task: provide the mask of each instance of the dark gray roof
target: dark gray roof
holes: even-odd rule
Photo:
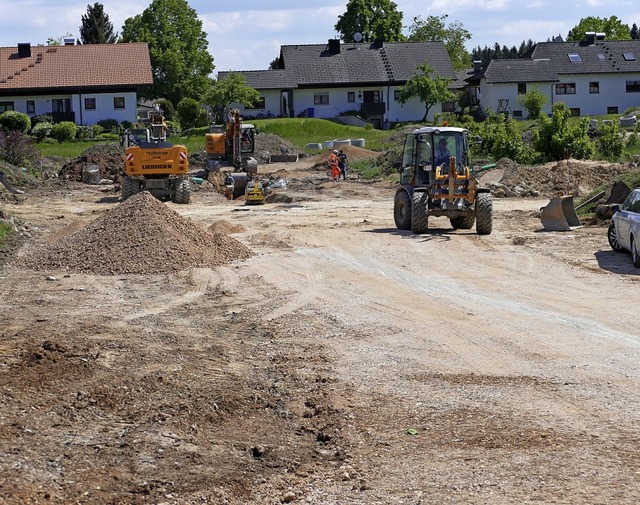
[[[558,76],[551,61],[546,59],[498,59],[491,61],[484,71],[484,77],[487,83],[503,83],[526,82],[551,82],[558,81]]]
[[[286,45],[281,47],[281,60],[284,70],[243,71],[239,72],[245,76],[249,85],[258,89],[308,87],[328,87],[369,84],[402,85],[413,76],[421,72],[416,68],[423,63],[428,63],[440,77],[455,80],[457,76],[444,45],[440,40],[431,42],[396,42],[380,44],[338,44]],[[230,72],[219,72],[218,78],[223,80]]]
[[[559,74],[591,74],[640,72],[640,40],[613,41],[599,40],[591,44],[583,42],[549,42],[536,44],[532,52],[531,59],[548,59],[552,61],[555,71]],[[629,58],[632,54],[635,60],[625,60],[625,53]],[[573,58],[580,61],[571,61],[569,55],[578,55]]]

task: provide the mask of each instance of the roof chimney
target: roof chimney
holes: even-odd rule
[[[65,37],[64,40],[64,45],[66,46],[71,45],[75,45],[75,38],[71,37]]]
[[[601,41],[605,40],[606,34],[607,33],[600,32],[596,32],[595,36],[596,40],[597,41]]]
[[[329,52],[331,55],[340,54],[341,51],[340,46],[340,40],[338,39],[330,39],[329,38],[328,43]]]
[[[480,60],[474,60],[473,63],[473,68],[474,72],[479,72],[482,68],[482,61]]]
[[[29,43],[18,43],[17,47],[18,49],[18,57],[21,58],[27,58],[31,57],[31,44]]]
[[[589,31],[591,32],[585,32],[585,41],[587,45],[593,45],[596,39],[596,34],[597,33]]]

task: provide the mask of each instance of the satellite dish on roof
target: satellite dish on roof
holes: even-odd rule
[[[361,33],[360,32],[356,32],[354,35],[354,39],[356,43],[358,43],[362,41],[363,37]]]

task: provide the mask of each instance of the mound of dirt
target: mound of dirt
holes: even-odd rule
[[[209,226],[208,231],[213,234],[218,233],[228,234],[235,233],[241,233],[245,231],[245,228],[241,225],[234,225],[225,220],[220,220],[215,222]]]
[[[80,229],[67,234],[63,233],[58,240],[20,259],[18,266],[39,271],[55,269],[73,273],[83,273],[100,275],[172,273],[194,267],[213,267],[248,258],[253,254],[246,246],[222,233],[211,234],[192,221],[181,216],[145,191],[130,198]]]
[[[71,160],[64,164],[59,173],[59,177],[73,181],[81,182],[83,169],[95,165],[100,168],[100,177],[103,179],[109,179],[119,183],[121,179],[121,174],[124,168],[124,148],[114,143],[112,144],[99,144],[92,146],[86,150],[78,157]]]

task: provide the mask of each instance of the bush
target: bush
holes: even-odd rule
[[[48,122],[40,122],[31,128],[31,135],[37,142],[41,142],[47,137],[51,134],[52,128],[52,124]]]
[[[73,140],[76,136],[77,127],[76,127],[75,123],[68,121],[62,121],[64,122],[57,123],[52,126],[51,137],[55,139],[60,143]]]
[[[9,133],[0,132],[0,160],[1,160],[16,166],[31,166],[35,164],[39,158],[40,154],[32,138],[18,131],[14,131]]]
[[[519,98],[518,102],[527,110],[529,119],[537,119],[541,116],[542,108],[547,101],[547,97],[539,90],[537,88],[533,88]]]
[[[91,140],[95,138],[94,130],[92,126],[83,125],[81,126],[77,126],[76,133],[76,138],[79,140]]]
[[[619,130],[618,124],[614,122],[610,124],[603,123],[600,128],[600,134],[597,140],[598,151],[609,161],[617,161],[620,157],[624,148],[624,142]]]
[[[174,106],[171,101],[165,99],[161,99],[156,102],[160,107],[162,111],[166,121],[174,121],[176,115]]]
[[[103,131],[115,133],[118,133],[119,129],[119,124],[117,120],[113,119],[105,119],[98,121],[96,124],[103,128]]]
[[[118,133],[102,133],[97,136],[97,140],[108,141],[119,141],[120,138]]]
[[[183,98],[178,104],[177,110],[178,118],[183,128],[191,128],[195,126],[201,111],[201,108],[198,102],[192,98]]]
[[[94,138],[98,137],[98,136],[104,132],[104,128],[98,124],[97,124],[92,125],[92,126]]]
[[[595,152],[595,148],[588,136],[589,118],[583,118],[577,123],[570,123],[571,112],[564,103],[558,102],[553,105],[551,119],[543,115],[540,118],[540,129],[534,133],[534,147],[548,160],[562,160],[568,155],[577,159],[591,159]]]
[[[31,124],[33,129],[37,124],[43,123],[46,123],[53,124],[54,120],[53,116],[50,114],[41,114],[39,115],[35,115],[31,117]]]
[[[27,114],[15,111],[4,111],[0,116],[0,130],[7,132],[11,132],[15,131],[23,133],[27,133],[31,128],[31,120]]]

